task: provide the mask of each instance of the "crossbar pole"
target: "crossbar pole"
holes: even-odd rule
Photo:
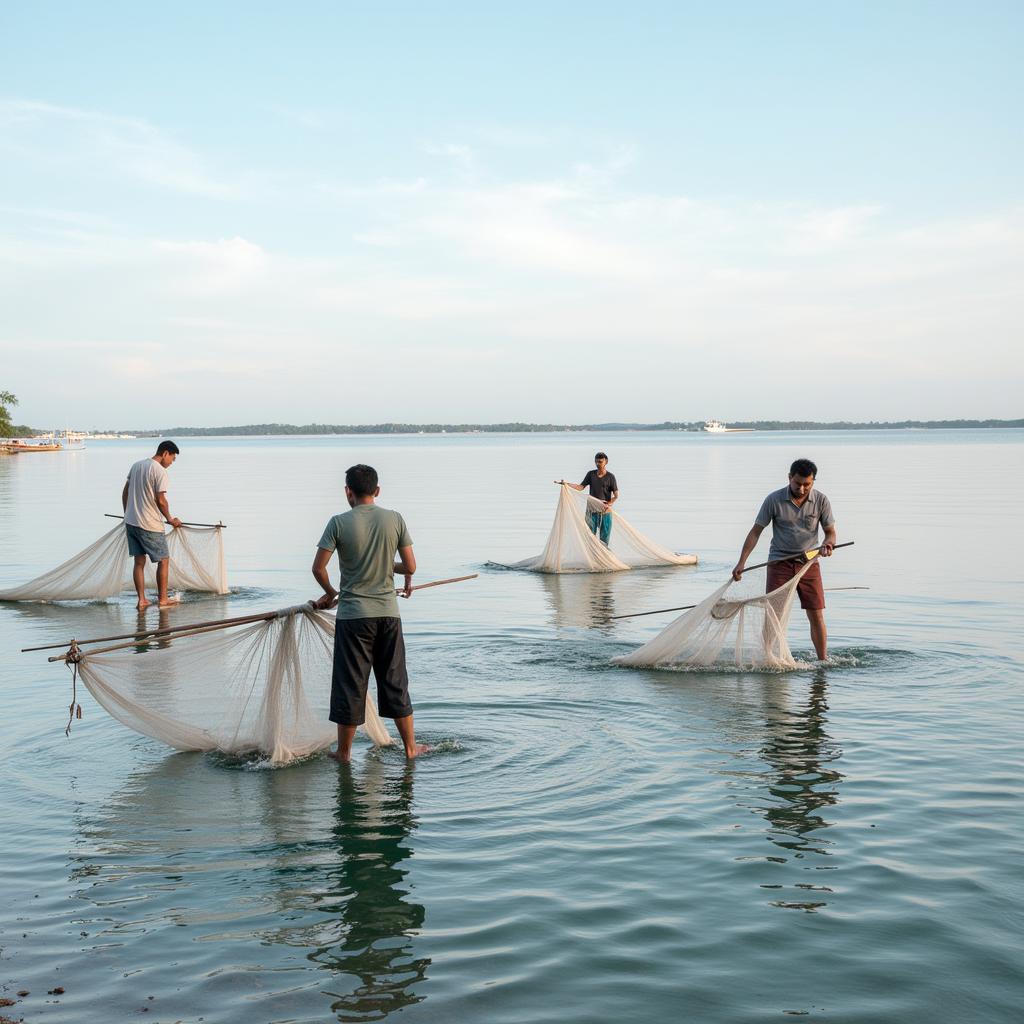
[[[415,591],[468,580],[478,578],[478,573],[465,576],[440,580],[418,585],[412,587],[411,590]],[[404,588],[397,588],[396,594],[404,593]]]
[[[259,613],[246,616],[236,617],[204,623],[190,623],[177,626],[169,626],[124,634],[108,636],[86,640],[77,640],[73,638],[71,641],[22,649],[22,653],[60,648],[68,646],[72,643],[76,643],[80,646],[84,644],[92,644],[124,639],[134,639],[139,640],[149,637],[174,633],[207,626],[226,626],[267,619],[277,613]]]
[[[163,634],[168,639],[178,639],[229,628],[233,625],[238,625],[247,622],[270,621],[280,616],[276,611],[246,620],[214,624],[210,624],[184,632],[178,632],[171,634]],[[149,634],[141,637],[132,642],[96,649],[81,653],[91,656],[136,647],[141,643],[160,638]],[[69,653],[48,657],[48,662],[66,661]]]
[[[192,527],[199,527],[219,529],[225,529],[228,527],[225,524],[221,523],[214,524],[206,523],[182,522],[180,525]],[[124,519],[124,516],[112,514],[104,514],[105,517],[119,519]]]

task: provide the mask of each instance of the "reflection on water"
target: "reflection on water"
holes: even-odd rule
[[[554,625],[560,627],[597,628],[605,631],[613,625],[612,618],[615,614],[615,578],[618,574],[607,573],[579,574],[538,574]]]
[[[834,765],[842,755],[841,748],[826,730],[828,709],[826,671],[818,668],[812,677],[805,702],[792,706],[787,684],[781,682],[765,695],[759,746],[755,753],[763,767],[748,772],[731,768],[725,774],[745,781],[741,806],[761,814],[767,823],[766,838],[780,851],[765,858],[740,858],[763,860],[803,872],[809,870],[834,870],[834,866],[817,859],[832,856],[833,841],[823,833],[835,823],[824,813],[839,802],[838,786],[844,778]],[[799,899],[777,899],[772,906],[813,911],[825,906],[831,888],[813,881],[794,882],[792,887],[801,891]],[[781,890],[786,886],[770,882],[761,888]],[[748,749],[737,756],[750,756],[754,751]]]
[[[247,975],[264,977],[259,984],[268,1018],[277,1019],[276,1000],[296,1000],[294,981],[277,974],[271,965],[279,958],[265,954],[268,945],[300,952],[317,970],[301,984],[303,1004],[315,1020],[330,1010],[342,1021],[376,1020],[426,998],[418,990],[431,959],[415,955],[414,938],[424,924],[425,908],[410,898],[403,862],[413,854],[408,839],[417,826],[412,804],[414,768],[386,756],[370,757],[355,770],[317,760],[282,771],[244,771],[213,755],[171,755],[149,770],[137,773],[103,807],[79,811],[78,848],[69,868],[77,897],[91,907],[78,916],[92,961],[99,970],[122,962],[118,950],[143,932],[151,949],[163,948],[167,962],[200,961],[194,972],[198,1004],[209,1007],[219,994],[202,990],[217,975],[206,971],[204,958],[228,942]],[[245,948],[255,960],[245,965]],[[258,1004],[251,1019],[262,1019]]]
[[[409,893],[402,886],[407,873],[400,865],[412,852],[405,841],[417,825],[412,809],[413,769],[407,765],[399,779],[386,779],[380,759],[370,758],[361,779],[347,765],[339,768],[332,834],[340,857],[329,878],[319,909],[336,918],[336,940],[309,954],[309,959],[335,973],[328,990],[336,1000],[331,1006],[341,1021],[374,1020],[426,998],[415,993],[414,986],[425,979],[430,958],[414,956],[411,936],[424,925],[424,907],[408,899]]]
[[[763,812],[769,826],[768,839],[795,859],[802,859],[810,855],[829,856],[833,842],[822,833],[833,823],[822,813],[839,802],[838,785],[844,776],[831,765],[841,757],[841,750],[825,729],[828,709],[826,672],[819,668],[813,676],[806,702],[790,711],[768,718],[765,741],[759,755],[775,770],[767,785],[774,802],[764,807]],[[812,882],[798,882],[794,887],[806,893],[806,898],[773,900],[773,906],[813,911],[827,905],[826,895],[834,892],[830,887]]]

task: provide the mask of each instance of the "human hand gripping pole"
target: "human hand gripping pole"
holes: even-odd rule
[[[404,587],[395,589],[395,594],[407,597],[416,591],[478,578],[478,573],[464,576],[434,581],[413,586],[408,583]],[[311,604],[319,610],[326,610],[336,606],[340,595],[336,593],[332,595],[326,594],[317,599],[312,599]]]
[[[698,606],[694,605],[681,606],[638,613],[630,613],[621,615],[611,616],[610,619],[620,619],[665,613],[673,611],[689,610]],[[745,568],[741,572],[746,572],[780,562],[792,560],[790,558],[765,561]],[[809,562],[820,555],[822,548],[816,548],[803,553],[804,559]],[[855,542],[851,541],[832,545],[832,551],[842,547],[853,546]],[[841,587],[837,588],[826,588],[830,591],[839,590],[870,589],[866,587]]]

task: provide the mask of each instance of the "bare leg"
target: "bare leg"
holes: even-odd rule
[[[133,563],[133,581],[136,591],[138,599],[137,607],[140,611],[144,609],[151,603],[145,598],[145,575],[146,555],[134,556]]]
[[[160,607],[166,607],[170,605],[179,603],[178,598],[169,599],[167,593],[169,570],[169,559],[163,559],[158,563],[156,572],[158,591],[158,599]]]
[[[348,763],[351,758],[351,752],[353,741],[357,728],[356,726],[351,726],[338,724],[337,728],[338,738],[337,752],[329,752],[328,756],[340,763]]]
[[[413,714],[400,718],[393,719],[404,745],[407,759],[412,759],[419,755],[427,752],[431,749],[428,745],[416,743],[414,733]]]
[[[827,660],[827,631],[823,609],[805,609],[809,621],[811,638],[819,660]]]

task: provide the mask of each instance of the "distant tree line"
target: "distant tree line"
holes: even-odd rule
[[[119,430],[110,432],[129,432],[144,437],[202,436],[303,435],[337,435],[397,434],[577,432],[613,431],[702,431],[704,421],[666,421],[661,423],[546,424],[517,422],[483,424],[385,423],[362,425],[324,424],[315,423],[301,425],[274,423],[213,427],[174,427],[158,431],[137,429],[129,431]],[[925,421],[916,420],[855,422],[851,421],[734,421],[729,423],[730,429],[747,429],[763,431],[825,430],[1012,428],[1024,427],[1024,419],[1002,420],[957,419]]]
[[[0,437],[10,437],[17,436],[17,428],[11,422],[11,409],[18,404],[18,400],[15,395],[5,390],[0,391]]]

